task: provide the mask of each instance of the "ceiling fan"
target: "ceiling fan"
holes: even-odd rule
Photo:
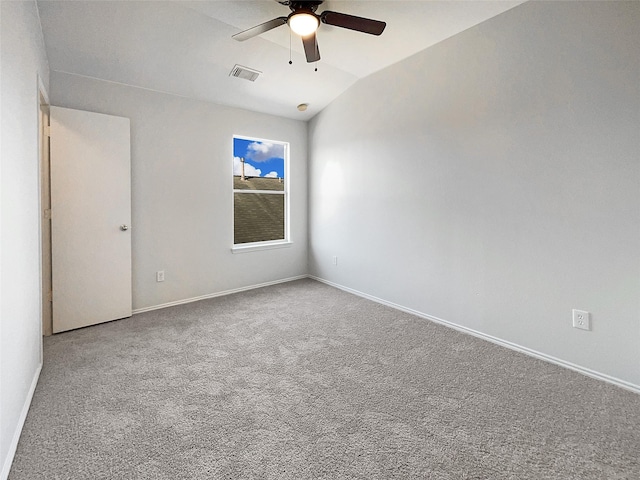
[[[281,4],[289,7],[291,12],[287,17],[282,16],[240,32],[231,37],[238,41],[243,41],[254,37],[287,23],[292,31],[302,37],[307,63],[320,61],[320,55],[316,35],[316,31],[321,23],[344,28],[374,35],[381,35],[386,26],[385,22],[332,11],[324,11],[320,14],[316,14],[317,7],[324,1],[275,0]]]

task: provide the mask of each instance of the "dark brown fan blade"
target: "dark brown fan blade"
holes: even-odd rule
[[[308,63],[316,62],[320,60],[320,55],[318,46],[317,39],[315,32],[307,36],[303,37],[302,36],[302,40],[307,60]]]
[[[353,30],[374,35],[381,35],[386,26],[385,22],[331,11],[324,11],[321,15],[321,21],[326,24],[336,26]]]
[[[287,17],[279,17],[274,19],[246,30],[231,36],[236,40],[239,41],[244,41],[266,32],[287,23]]]

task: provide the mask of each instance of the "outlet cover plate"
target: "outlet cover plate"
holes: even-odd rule
[[[573,327],[576,328],[586,330],[591,330],[590,312],[574,309],[572,311]]]

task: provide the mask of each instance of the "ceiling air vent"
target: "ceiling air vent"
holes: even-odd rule
[[[262,72],[246,67],[236,64],[230,73],[230,76],[236,77],[254,82]]]

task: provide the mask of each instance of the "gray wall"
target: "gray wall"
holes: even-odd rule
[[[640,387],[640,2],[528,2],[357,83],[310,122],[310,271],[314,275],[343,286],[609,376]],[[571,308],[592,311],[593,331],[585,332],[571,327]]]
[[[46,90],[48,83],[49,71],[35,2],[15,2],[1,1],[0,5],[1,39],[0,60],[1,64],[0,95],[1,103],[0,234],[0,478],[6,478],[35,383],[41,364],[40,248],[39,225],[38,74]]]
[[[54,105],[127,117],[131,120],[132,180],[133,308],[138,309],[307,274],[307,127],[305,123],[103,81],[51,71],[51,101]],[[232,255],[233,231],[232,180],[233,134],[290,142],[291,228],[292,247]],[[159,270],[165,270],[165,282],[157,284],[155,273]]]

